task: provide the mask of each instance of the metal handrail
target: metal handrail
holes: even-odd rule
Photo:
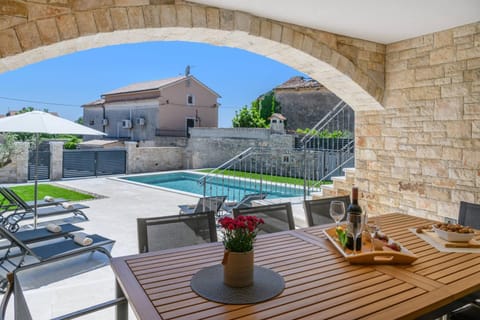
[[[342,111],[348,106],[342,99],[337,105],[322,118],[311,130],[311,132],[323,130],[326,126],[333,119]],[[304,146],[315,137],[312,133],[309,133],[303,137],[300,141],[300,143]]]
[[[206,175],[199,179],[198,182],[201,184],[205,182],[207,177],[211,177],[217,172],[221,170],[227,169],[229,165],[235,162],[236,160],[241,159],[246,155],[247,155],[256,147],[250,147],[245,150],[239,154],[220,165],[215,168],[215,169],[211,171]]]
[[[353,156],[351,156],[348,158],[339,165],[334,169],[329,172],[329,173],[322,177],[322,179],[318,181],[318,182],[311,186],[312,187],[318,187],[322,182],[328,178],[334,174],[332,173],[334,173],[341,168],[355,157]]]

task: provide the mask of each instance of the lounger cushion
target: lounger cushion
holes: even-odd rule
[[[42,241],[55,238],[64,236],[69,233],[83,230],[83,228],[76,226],[72,224],[64,224],[60,225],[61,231],[57,233],[53,233],[49,231],[45,228],[40,228],[32,230],[18,231],[15,235],[18,239],[26,243],[38,241]]]
[[[71,209],[66,209],[62,206],[49,207],[37,208],[37,213],[38,217],[48,216],[53,215],[58,215],[64,213],[69,213],[78,210],[89,208],[88,206],[81,204],[73,204]],[[33,218],[33,212],[28,212],[23,219],[26,219]]]
[[[29,248],[40,260],[46,260],[52,258],[56,256],[62,256],[66,254],[66,253],[74,255],[80,252],[85,251],[92,251],[92,247],[98,247],[114,243],[114,241],[96,234],[87,236],[93,240],[92,244],[88,246],[82,246],[74,242],[73,239],[69,239],[45,245]]]

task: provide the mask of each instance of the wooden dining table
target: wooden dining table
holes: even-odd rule
[[[355,265],[348,262],[324,235],[325,225],[258,236],[255,245],[255,264],[273,270],[282,276],[285,282],[285,288],[281,294],[264,302],[242,305],[217,303],[199,296],[191,289],[190,282],[193,275],[203,268],[219,264],[223,256],[223,243],[214,243],[114,258],[111,265],[116,277],[118,296],[125,295],[136,317],[143,320],[168,319],[414,319],[450,303],[469,294],[480,290],[480,253],[462,252],[441,252],[420,238],[408,229],[427,224],[431,221],[408,215],[395,213],[380,216],[382,231],[406,247],[419,258],[409,265]],[[125,309],[118,309],[117,314],[119,319],[125,318]]]

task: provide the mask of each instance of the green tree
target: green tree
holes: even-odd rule
[[[83,126],[83,117],[82,116],[78,118],[75,122],[79,124],[82,124]]]
[[[251,102],[250,108],[245,106],[238,112],[236,114],[232,121],[233,127],[251,127],[264,128],[268,127],[269,122],[268,118],[274,113],[280,112],[280,105],[276,99],[273,91],[270,91]]]
[[[80,144],[81,140],[77,137],[73,136],[68,141],[64,143],[64,149],[76,149],[79,142]]]
[[[5,166],[11,162],[11,158],[14,154],[15,150],[14,144],[15,138],[15,134],[9,133],[0,136],[0,168]]]
[[[233,127],[239,127],[260,128],[265,128],[266,124],[265,120],[260,117],[258,110],[253,107],[249,108],[245,106],[239,111],[241,112],[236,112],[236,114],[232,121]]]
[[[256,101],[256,105],[258,105],[258,109],[261,117],[262,118],[268,123],[268,118],[274,113],[279,113],[280,111],[280,105],[276,99],[273,91],[271,91],[259,97]]]

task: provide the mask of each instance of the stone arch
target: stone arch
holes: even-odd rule
[[[30,1],[6,0],[7,4],[0,11],[0,73],[50,58],[88,49],[112,45],[139,42],[172,40],[201,42],[216,45],[223,45],[242,49],[265,56],[290,66],[316,79],[358,111],[384,109],[381,105],[384,89],[385,46],[371,42],[279,22],[241,12],[210,7],[178,1],[159,1],[167,4],[155,5],[158,1],[151,0],[131,1],[118,1],[104,0],[100,1],[54,0],[47,4]]]

